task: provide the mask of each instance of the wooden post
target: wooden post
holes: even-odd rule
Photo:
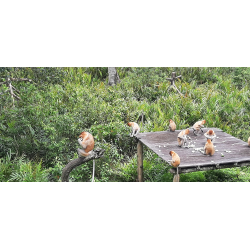
[[[138,170],[137,168],[138,176],[138,180],[139,182],[143,182],[144,181],[143,178],[143,146],[142,142],[138,141],[137,148],[137,160]]]

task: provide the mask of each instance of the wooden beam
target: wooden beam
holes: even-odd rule
[[[225,165],[209,166],[197,166],[186,168],[179,168],[178,172],[181,173],[187,173],[200,171],[204,171],[220,169],[229,168],[237,167],[250,166],[250,162],[241,162],[243,163],[238,163]],[[176,168],[171,168],[170,171],[170,173],[176,174]]]
[[[137,168],[138,176],[138,180],[139,182],[143,182],[144,181],[143,178],[143,146],[142,142],[138,141],[137,148],[137,162],[138,170]]]

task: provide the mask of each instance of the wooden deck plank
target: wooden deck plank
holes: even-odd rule
[[[176,152],[180,156],[181,162],[179,168],[183,169],[188,168],[200,166],[213,166],[227,164],[232,165],[236,163],[245,162],[250,162],[250,149],[247,143],[224,132],[218,128],[204,128],[202,133],[197,136],[193,135],[192,129],[190,129],[191,144],[195,144],[194,148],[179,148],[177,141],[177,135],[182,130],[176,130],[175,132],[165,131],[156,132],[140,133],[137,137],[142,143],[148,147],[160,157],[166,161],[171,160],[171,156],[168,154],[171,150]],[[217,137],[214,143],[215,149],[217,150],[213,156],[209,156],[201,154],[201,152],[195,150],[195,148],[200,148],[204,148],[207,138],[203,134],[209,130],[209,129],[213,129],[215,132]],[[223,157],[221,153],[224,155]],[[232,152],[225,152],[230,151]]]

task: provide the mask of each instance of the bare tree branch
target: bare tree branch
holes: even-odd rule
[[[174,72],[172,72],[172,78],[167,78],[165,79],[171,82],[171,83],[169,87],[168,86],[167,91],[172,88],[173,88],[178,91],[179,94],[183,96],[183,95],[178,89],[175,84],[175,80],[182,77],[181,75],[176,77],[176,73]]]
[[[14,102],[14,92],[13,91],[11,82],[9,78],[7,78],[7,82],[9,86],[9,90],[12,98],[13,106],[14,107],[15,107]]]
[[[13,95],[16,99],[21,100],[21,98],[14,93],[13,94]]]
[[[13,92],[15,91],[20,94],[20,91],[15,88],[11,83],[11,81],[27,81],[32,82],[32,80],[27,78],[15,78],[7,77],[7,81],[3,82],[0,82],[0,87],[2,84],[6,84],[8,88],[9,89],[1,93],[0,94],[1,95],[6,92],[9,91],[12,99],[13,105],[13,107],[15,107],[14,102],[15,99],[14,98],[18,99],[16,100],[21,100],[21,98]]]
[[[17,92],[20,94],[20,91],[18,90],[12,85],[12,88]]]
[[[86,157],[78,157],[78,158],[71,161],[65,166],[62,172],[61,181],[64,182],[68,182],[69,176],[71,171],[76,167],[82,164],[91,160],[97,159],[103,156],[105,150],[100,148],[95,149],[93,152],[90,156]]]

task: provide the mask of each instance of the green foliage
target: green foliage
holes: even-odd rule
[[[14,86],[20,91],[21,100],[15,103],[14,109],[8,93],[0,96],[0,181],[60,181],[62,169],[69,161],[77,157],[76,150],[79,146],[76,139],[82,131],[87,131],[93,134],[96,146],[106,149],[104,157],[96,160],[95,181],[136,181],[137,175],[136,141],[128,135],[132,130],[125,124],[130,121],[138,122],[141,128],[141,132],[160,131],[168,129],[168,120],[173,119],[177,125],[177,129],[183,129],[192,125],[198,120],[205,119],[208,127],[217,127],[247,142],[249,135],[249,116],[250,106],[249,97],[250,91],[249,87],[250,73],[249,68],[186,68],[182,67],[168,68],[117,68],[122,82],[114,86],[108,86],[108,68],[0,68],[0,77],[31,78],[33,82],[13,82]],[[248,168],[234,168],[230,169],[182,174],[181,181],[250,181]],[[170,167],[157,156],[144,147],[144,175],[145,181],[172,181],[173,176],[169,172]],[[70,181],[91,181],[93,162],[88,162],[73,170],[70,176]],[[173,71],[182,76],[181,80],[176,81],[176,85],[186,97],[182,97],[172,89],[167,91],[170,82],[165,79],[170,77]],[[1,93],[5,86],[0,86]],[[142,112],[145,118],[142,122]]]
[[[48,170],[43,168],[42,166],[42,162],[33,162],[25,160],[25,159],[24,155],[20,157],[17,157],[10,161],[10,155],[7,155],[7,157],[0,159],[0,180],[1,182],[5,181],[14,182],[45,182],[49,181],[48,176],[49,172]]]
[[[250,86],[249,85],[250,81],[250,68],[244,67],[240,68],[240,67],[238,68],[234,68],[233,75],[233,84],[237,85],[236,86],[241,88],[245,86],[246,85]]]

